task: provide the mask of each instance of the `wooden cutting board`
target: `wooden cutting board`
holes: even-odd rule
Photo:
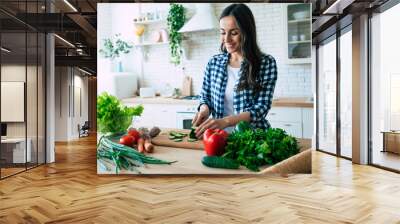
[[[152,142],[154,145],[161,146],[172,147],[181,148],[192,149],[203,150],[204,148],[202,140],[200,140],[193,142],[188,142],[187,139],[189,137],[184,137],[182,142],[173,142],[175,141],[169,139],[169,132],[172,131],[176,131],[181,133],[185,133],[189,134],[191,130],[177,129],[170,129],[166,130],[163,130],[159,135],[154,138],[152,138]]]
[[[175,142],[169,139],[169,131],[173,131],[190,134],[190,130],[182,129],[162,129],[162,131],[159,135],[154,138],[152,138],[152,142],[154,145],[170,147],[182,148],[191,149],[204,150],[203,140],[199,140],[195,142],[187,142],[187,137],[184,138],[182,142]],[[301,151],[307,150],[307,149],[311,148],[311,139],[305,139],[297,138],[299,144],[301,149]]]

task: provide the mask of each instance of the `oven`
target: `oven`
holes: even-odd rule
[[[192,125],[192,121],[196,113],[197,112],[177,112],[176,118],[177,122],[177,126],[175,126],[179,129],[191,129]]]
[[[192,125],[192,121],[197,112],[196,107],[188,107],[183,110],[179,111],[177,111],[176,116],[176,122],[177,120],[176,128],[181,129],[191,129]]]

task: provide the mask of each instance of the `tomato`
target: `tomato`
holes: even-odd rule
[[[128,135],[133,137],[134,139],[134,143],[136,144],[138,139],[140,138],[140,134],[136,129],[132,128],[128,130]]]
[[[228,135],[228,133],[223,130],[217,129],[207,129],[204,134],[203,141],[205,147],[205,151],[208,156],[219,156],[223,154],[224,152],[225,147]]]
[[[134,137],[133,137],[129,135],[125,135],[121,137],[119,141],[120,144],[127,146],[132,147],[135,141]]]

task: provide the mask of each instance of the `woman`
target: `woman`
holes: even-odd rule
[[[201,94],[200,104],[198,110],[193,120],[193,125],[197,126],[196,133],[197,138],[201,138],[205,130],[209,129],[224,129],[229,132],[232,131],[234,126],[241,121],[248,121],[255,128],[261,128],[266,129],[270,127],[270,123],[266,120],[266,116],[271,107],[272,99],[277,77],[277,69],[275,60],[272,56],[263,54],[258,47],[256,37],[256,29],[254,17],[250,9],[244,4],[233,4],[224,9],[220,17],[220,33],[221,45],[220,49],[222,53],[214,56],[210,59],[206,68]]]

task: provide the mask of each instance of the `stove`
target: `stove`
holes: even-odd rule
[[[199,100],[200,99],[200,95],[197,95],[193,96],[186,96],[181,98],[181,99],[190,100]]]

